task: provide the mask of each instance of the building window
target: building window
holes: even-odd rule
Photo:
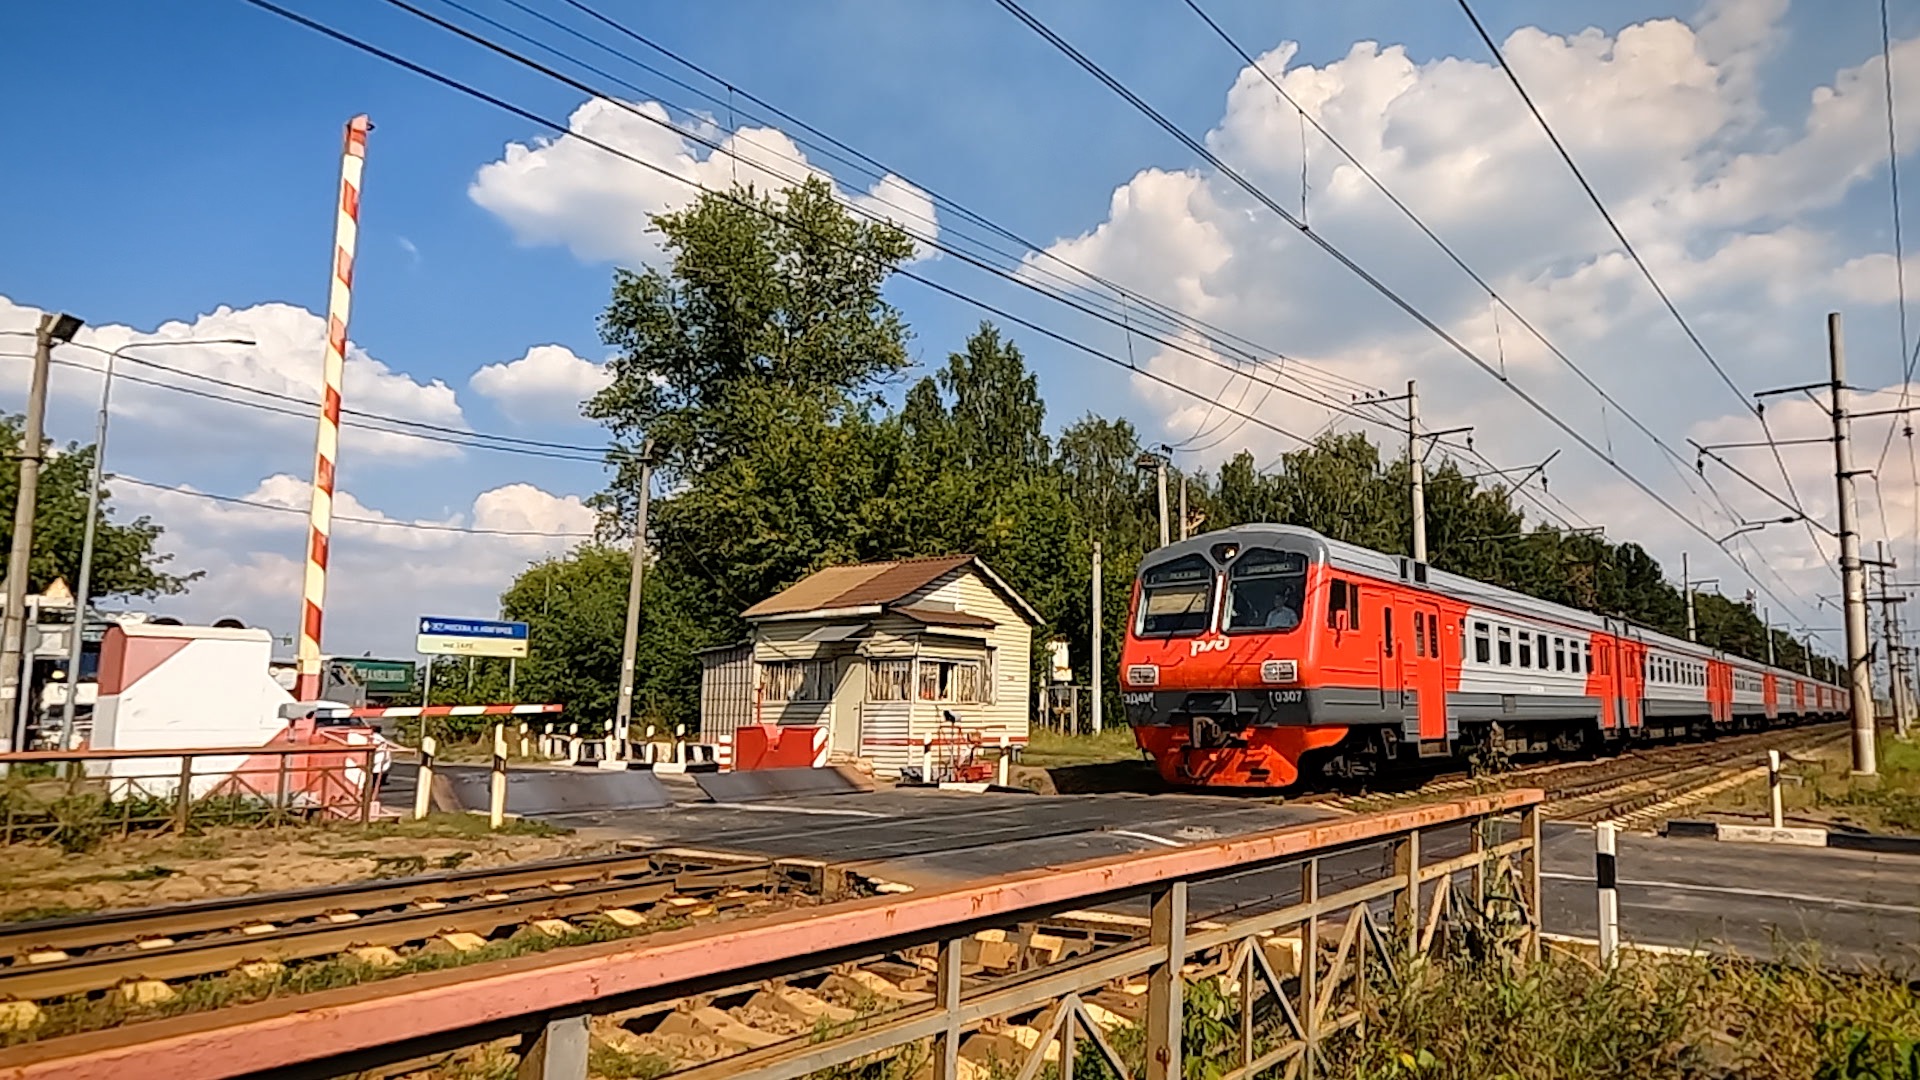
[[[988,703],[984,688],[982,665],[976,661],[957,661],[922,659],[919,663],[918,697],[920,701],[969,704]]]
[[[908,702],[912,663],[911,659],[890,659],[869,661],[868,700],[878,702]]]
[[[833,679],[833,662],[817,660],[764,661],[761,665],[762,700],[771,703],[825,702],[831,700]]]

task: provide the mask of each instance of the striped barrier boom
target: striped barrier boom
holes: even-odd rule
[[[321,639],[339,437],[345,348],[347,341],[359,207],[369,119],[365,114],[353,117],[346,126],[328,308],[322,396],[310,504],[310,535],[303,590],[303,606],[297,655],[296,698],[311,699],[319,697],[322,665]]]
[[[399,718],[456,716],[557,714],[563,711],[563,706],[558,704],[495,704],[486,705],[399,706],[393,707],[358,707],[348,710],[346,715],[356,718]]]

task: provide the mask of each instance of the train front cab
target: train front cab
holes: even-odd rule
[[[1446,740],[1444,672],[1438,602],[1430,597],[1397,598],[1383,583],[1362,583],[1330,569],[1319,538],[1275,530],[1221,539],[1219,534],[1174,546],[1151,557],[1136,584],[1121,673],[1128,716],[1139,746],[1153,757],[1164,780],[1181,785],[1288,786],[1300,779],[1302,760],[1340,745],[1355,724],[1375,738],[1421,738],[1421,700],[1429,703],[1433,739]]]

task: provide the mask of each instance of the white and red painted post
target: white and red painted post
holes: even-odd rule
[[[718,768],[722,771],[732,771],[734,763],[734,737],[731,733],[718,736],[716,755],[716,761]]]
[[[346,125],[327,322],[323,386],[310,505],[310,528],[297,659],[296,699],[315,700],[320,696],[322,663],[321,640],[339,437],[343,370],[349,318],[362,177],[370,120],[359,114]]]
[[[827,765],[830,754],[830,733],[827,727],[816,727],[812,733],[812,747],[811,768],[823,768]]]
[[[1599,959],[1602,965],[1609,967],[1615,963],[1619,942],[1619,925],[1617,883],[1617,825],[1603,821],[1595,825],[1595,872],[1598,904],[1597,939]]]

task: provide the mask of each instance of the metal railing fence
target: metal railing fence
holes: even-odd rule
[[[1039,1035],[1007,1069],[1010,1076],[1097,1074],[1167,1080],[1185,1076],[1190,997],[1226,1003],[1236,1020],[1225,1046],[1204,1048],[1227,1078],[1313,1074],[1330,1044],[1364,1030],[1368,1000],[1442,940],[1465,942],[1501,963],[1529,964],[1540,952],[1540,791],[1511,791],[969,881],[953,888],[835,904],[545,953],[54,1040],[0,1053],[0,1076],[46,1080],[110,1076],[122,1068],[171,1077],[341,1075],[518,1035],[524,1050],[518,1076],[584,1080],[593,1018],[661,1013],[680,1004],[875,962],[914,967],[932,976],[931,999],[865,1013],[805,1035],[672,1072],[679,1080],[785,1080],[890,1061],[913,1060],[941,1080],[962,1076],[961,1048],[972,1034],[1016,1024]],[[1118,941],[1089,941],[1076,954],[1006,972],[982,968],[978,943],[994,928],[1045,926],[1094,918],[1144,931]],[[1088,1004],[1103,993],[1140,1001],[1139,1019],[1122,1024]]]

